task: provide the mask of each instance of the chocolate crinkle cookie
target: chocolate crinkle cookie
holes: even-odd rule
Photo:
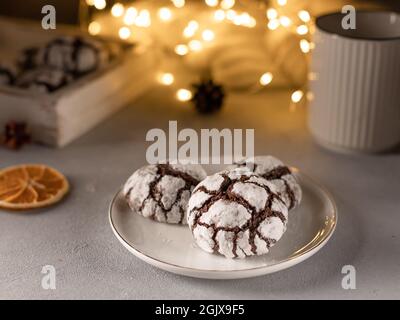
[[[20,69],[23,70],[28,70],[32,69],[36,67],[40,64],[39,57],[39,51],[40,49],[36,47],[29,47],[21,51],[17,58],[17,63]]]
[[[134,212],[156,221],[161,222],[180,224],[187,224],[187,216],[186,216],[188,201],[192,191],[198,183],[206,177],[206,173],[200,165],[166,164],[147,165],[138,170],[129,178],[124,187],[123,192],[130,207]]]
[[[54,39],[42,45],[35,47],[27,48],[23,50],[17,59],[15,72],[5,68],[0,65],[0,85],[9,85],[30,90],[41,93],[50,93],[59,89],[67,85],[85,75],[102,68],[122,54],[124,48],[120,43],[109,41],[103,41],[89,37],[83,36],[62,36]]]
[[[277,190],[278,195],[280,196],[290,211],[291,210],[300,204],[302,197],[302,192],[301,187],[289,168],[280,160],[272,156],[257,156],[236,163],[232,168],[239,167],[246,167],[253,172],[274,184]]]
[[[14,83],[17,72],[15,66],[11,65],[12,64],[0,63],[0,85],[11,85]]]
[[[15,86],[35,92],[40,93],[50,93],[55,91],[66,85],[71,82],[73,78],[72,75],[61,70],[44,67],[26,71],[22,73],[15,81]]]
[[[238,168],[231,170],[227,170],[208,177],[195,188],[189,201],[188,210],[188,224],[192,231],[195,241],[199,247],[210,253],[218,253],[228,258],[244,258],[248,256],[267,254],[269,250],[282,236],[286,230],[288,215],[288,209],[276,192],[276,187],[270,182],[245,168]]]

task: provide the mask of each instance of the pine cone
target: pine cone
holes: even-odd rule
[[[225,93],[222,85],[216,84],[211,79],[209,80],[203,81],[198,84],[194,84],[193,87],[195,91],[193,98],[191,100],[194,104],[199,113],[211,113],[221,109],[222,105],[223,105]]]

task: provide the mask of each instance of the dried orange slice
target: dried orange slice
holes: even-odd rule
[[[57,203],[65,196],[69,189],[69,185],[67,180],[64,175],[52,168],[44,165],[32,165],[24,165],[9,167],[0,171],[0,208],[19,210],[31,209],[43,207]]]

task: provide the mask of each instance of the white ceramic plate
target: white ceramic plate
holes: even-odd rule
[[[130,211],[121,192],[116,195],[111,204],[109,214],[110,223],[116,237],[129,251],[142,260],[152,265],[167,271],[187,276],[212,279],[235,279],[253,277],[267,274],[291,267],[312,256],[325,245],[333,233],[337,222],[337,211],[336,206],[332,198],[324,189],[302,173],[296,173],[303,190],[303,199],[301,205],[296,209],[290,212],[287,231],[282,238],[270,251],[267,255],[240,259],[227,259],[219,255],[206,253],[195,245],[189,227],[154,222]]]

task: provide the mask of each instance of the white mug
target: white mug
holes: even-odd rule
[[[316,30],[314,38],[315,48],[313,52],[310,76],[310,96],[309,127],[313,136],[320,144],[331,149],[343,151],[377,152],[386,150],[400,143],[400,15],[392,12],[357,11],[356,15],[355,28],[346,30],[342,26],[342,19],[346,16],[341,13],[334,13],[318,17],[316,21]]]

